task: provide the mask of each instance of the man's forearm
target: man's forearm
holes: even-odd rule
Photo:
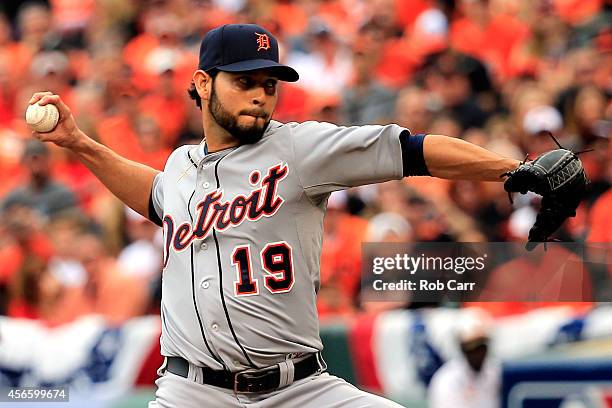
[[[463,140],[439,135],[427,135],[424,140],[423,151],[426,164],[430,174],[436,177],[448,179],[457,179],[483,181],[502,181],[501,175],[516,168],[521,163],[517,160],[506,158],[483,148]]]
[[[127,159],[117,154],[107,147],[84,135],[72,149],[79,158],[110,191],[124,203],[142,215],[148,218],[148,206],[153,180],[158,171],[145,165]]]

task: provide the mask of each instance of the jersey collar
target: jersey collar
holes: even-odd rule
[[[224,156],[230,152],[241,146],[229,148],[218,152],[211,153],[207,153],[206,142],[204,138],[201,143],[192,147],[189,151],[189,156],[194,163],[199,167],[208,156],[211,160],[215,160],[212,158],[218,158]],[[264,136],[265,137],[269,134],[277,130],[283,123],[273,120],[271,120],[268,126],[265,131]]]
[[[203,141],[198,145],[194,145],[189,151],[189,156],[192,161],[198,168],[202,165],[204,161],[208,160],[210,161],[214,161],[226,155],[241,146],[232,147],[216,152],[208,153],[206,148],[205,141]]]

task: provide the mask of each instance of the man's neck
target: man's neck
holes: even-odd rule
[[[204,136],[206,140],[207,149],[208,153],[212,153],[238,146],[240,142],[226,130],[220,126],[211,118],[203,114],[203,124]]]
[[[239,141],[234,141],[225,143],[221,143],[215,142],[207,137],[206,138],[206,153],[213,153],[221,151],[226,149],[235,147],[239,145]]]

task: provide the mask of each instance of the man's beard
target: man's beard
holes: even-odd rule
[[[213,82],[210,102],[208,105],[208,109],[216,123],[234,137],[239,140],[240,144],[253,144],[258,142],[262,137],[270,121],[264,111],[256,109],[241,111],[240,114],[252,115],[267,118],[262,127],[258,126],[257,121],[251,126],[246,127],[238,124],[238,117],[233,115],[224,108],[216,95],[214,82]]]

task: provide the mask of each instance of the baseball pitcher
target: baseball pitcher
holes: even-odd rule
[[[551,196],[552,208],[536,221],[537,233],[531,241],[544,241],[575,208],[577,192],[586,183],[580,162],[569,150],[535,166],[505,158],[465,141],[439,135],[414,135],[398,125],[346,127],[320,122],[282,123],[271,119],[278,99],[278,81],[298,81],[297,71],[279,63],[278,42],[268,30],[254,24],[223,25],[208,32],[201,44],[198,64],[189,93],[201,111],[204,139],[199,145],[183,145],[170,155],[163,173],[124,158],[80,132],[68,107],[57,96],[47,92],[36,93],[29,103],[56,104],[61,116],[54,131],[33,135],[74,151],[86,166],[125,204],[164,228],[164,249],[161,351],[166,360],[158,372],[156,399],[148,407],[392,407],[398,404],[362,391],[325,371],[316,307],[323,222],[328,196],[333,191],[415,175],[429,175],[442,178],[493,181],[505,180],[508,191],[534,191]],[[552,173],[557,183],[545,184]],[[559,164],[565,171],[554,173]],[[572,194],[566,192],[568,186],[575,188]]]

